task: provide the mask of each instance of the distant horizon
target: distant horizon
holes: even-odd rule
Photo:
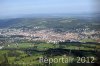
[[[0,0],[0,9],[1,7],[0,12],[0,18],[8,18],[17,17],[21,17],[25,15],[35,14],[36,16],[36,14],[38,15],[45,14],[43,15],[48,14],[52,14],[50,15],[55,14],[90,14],[94,13],[93,4],[93,0],[73,0],[75,1],[71,0]]]
[[[24,18],[29,17],[29,18],[34,17],[38,18],[36,17],[89,17],[92,16],[90,17],[97,15],[98,13],[95,14],[91,13],[86,13],[82,14],[84,13],[81,14],[77,13],[79,14],[73,13],[75,14],[69,13],[50,13],[52,14],[48,13],[50,14],[24,14],[14,15],[10,16],[12,15],[8,16],[0,17],[0,19],[4,19],[15,18]]]

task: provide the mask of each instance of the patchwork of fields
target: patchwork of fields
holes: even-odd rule
[[[7,45],[4,46],[3,49],[0,50],[0,65],[3,66],[17,66],[15,65],[20,66],[44,66],[44,65],[48,66],[48,64],[51,66],[61,66],[61,65],[65,66],[69,65],[68,66],[72,65],[70,66],[74,65],[73,64],[77,66],[79,65],[75,64],[74,63],[75,61],[77,64],[77,57],[93,57],[96,59],[92,61],[95,63],[99,62],[98,60],[99,56],[98,58],[97,55],[100,51],[100,44],[86,44],[82,43],[84,44],[70,43],[62,43],[64,44],[58,43],[60,44],[47,43],[43,42],[45,43],[40,43],[34,44],[36,43],[27,42],[27,43],[22,42],[20,43],[14,43]],[[73,61],[73,63],[51,63],[50,65],[48,61],[48,63],[40,63],[39,60],[40,57],[53,58],[59,58],[63,57],[66,58],[70,57],[75,58]],[[93,66],[93,64],[89,63],[91,64],[84,64],[87,66]],[[81,65],[81,64],[82,63],[78,64]]]

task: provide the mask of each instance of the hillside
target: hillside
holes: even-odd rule
[[[100,23],[96,20],[92,20],[89,18],[69,18],[63,17],[65,18],[61,17],[63,18],[23,18],[9,19],[0,20],[0,28],[24,28],[22,27],[26,28],[30,28],[33,29],[34,27],[43,28],[51,28],[55,29],[68,30],[83,29],[88,28],[94,30],[99,30],[100,26]]]

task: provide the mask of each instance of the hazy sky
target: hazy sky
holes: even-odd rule
[[[80,13],[91,13],[93,10],[92,5],[92,3],[93,5],[92,0],[0,0],[0,17],[13,16],[13,15],[15,16],[25,14],[44,14],[59,13],[77,13],[75,14]]]

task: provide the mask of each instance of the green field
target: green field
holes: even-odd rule
[[[95,59],[97,59],[97,57],[96,53],[98,53],[100,49],[100,45],[98,44],[75,44],[77,43],[73,44],[75,43],[71,44],[69,43],[61,44],[45,43],[46,42],[42,43],[38,43],[34,44],[36,43],[26,42],[22,42],[18,43],[14,43],[10,44],[4,46],[3,49],[0,50],[0,65],[3,66],[17,66],[15,65],[20,66],[33,66],[31,65],[38,66],[44,66],[44,65],[48,66],[48,63],[39,63],[39,59],[40,57],[44,57],[46,56],[48,58],[56,58],[67,57],[65,58],[69,57],[73,57],[76,58],[78,56],[88,57],[91,56],[95,57]],[[50,65],[55,66],[73,66],[69,63],[53,63]],[[77,60],[75,58],[75,60],[73,62]],[[88,66],[89,66],[89,65],[85,65]],[[94,61],[96,62],[96,60]],[[91,66],[91,63],[90,65]]]

